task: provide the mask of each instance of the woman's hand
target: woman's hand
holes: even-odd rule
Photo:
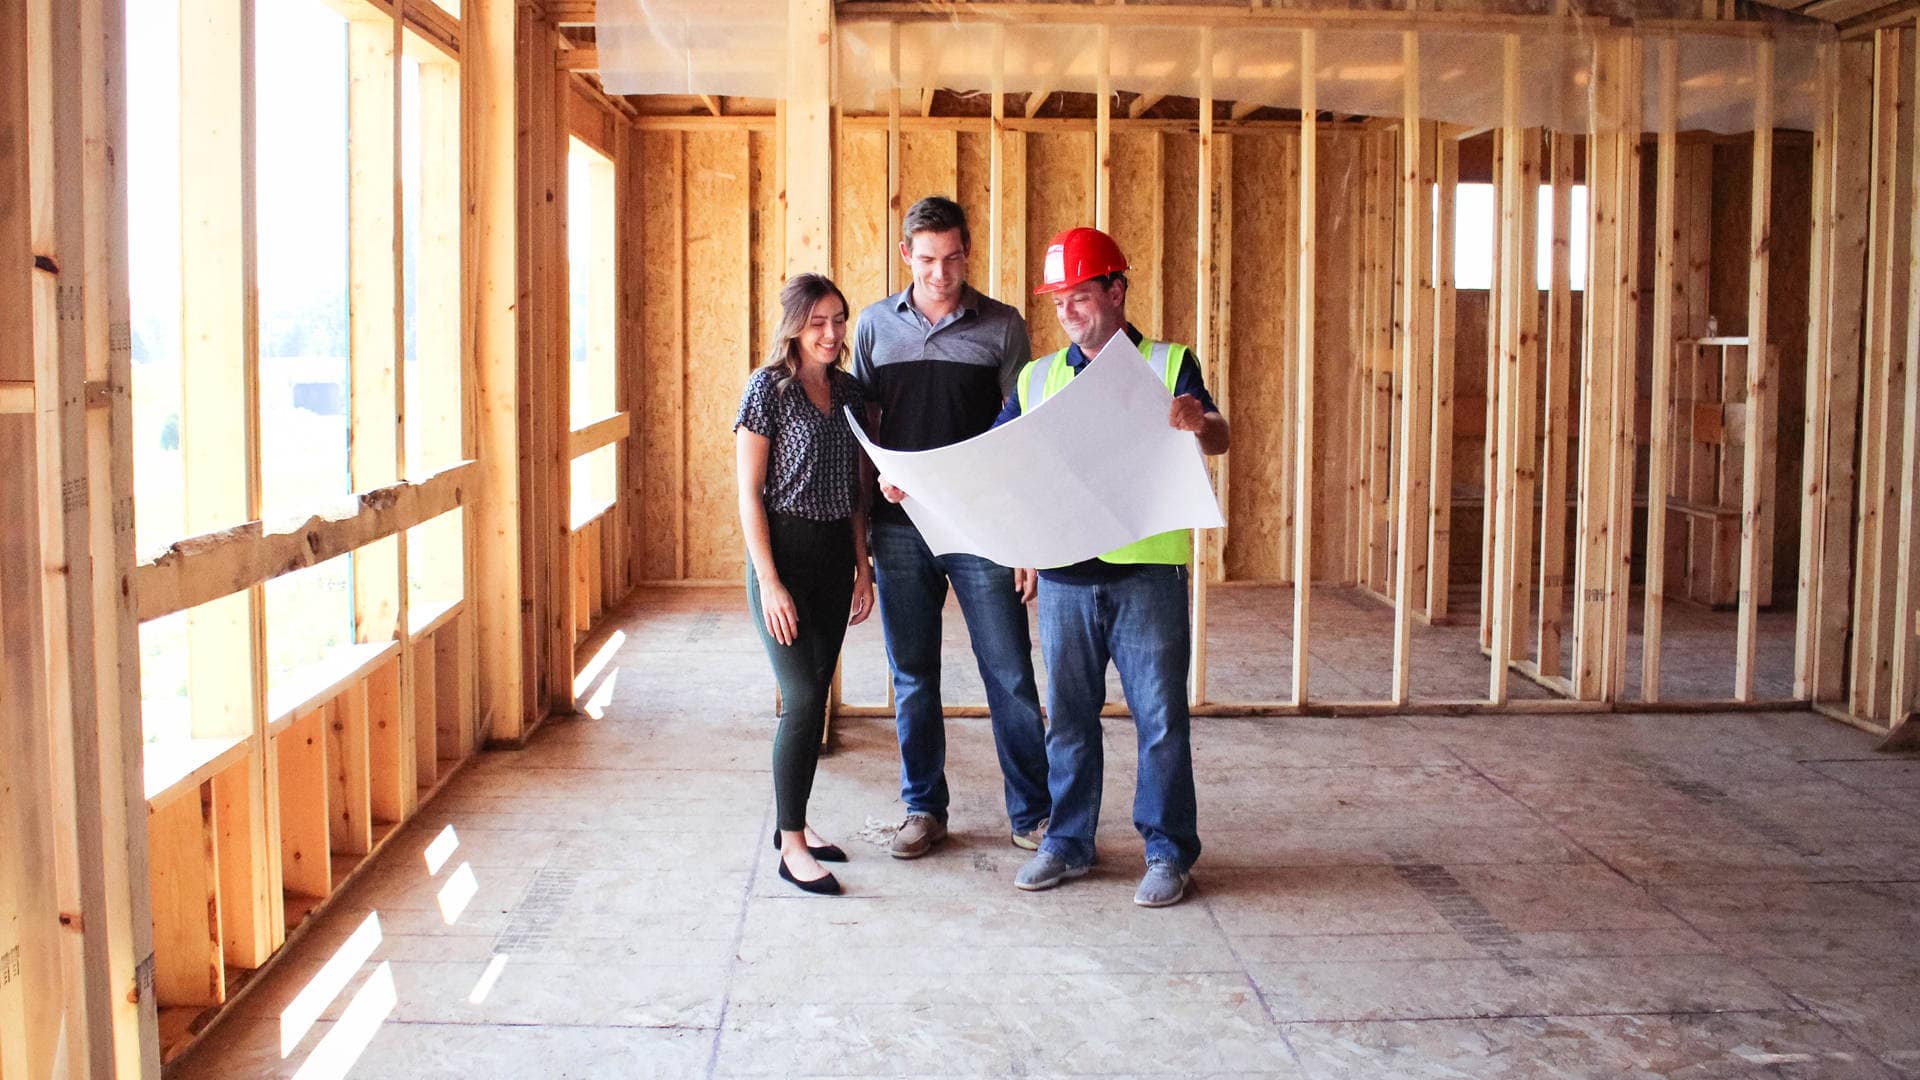
[[[797,608],[790,594],[776,578],[769,582],[762,582],[760,587],[764,622],[769,634],[782,646],[791,646],[797,636],[798,621]]]
[[[866,620],[872,612],[874,601],[874,585],[871,564],[863,560],[857,566],[848,626],[858,625]]]

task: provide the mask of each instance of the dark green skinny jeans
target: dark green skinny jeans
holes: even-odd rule
[[[772,754],[778,829],[793,831],[806,827],[806,808],[815,775],[833,677],[847,628],[854,582],[854,548],[848,519],[824,522],[769,511],[768,518],[776,573],[793,599],[797,613],[797,633],[792,645],[782,645],[767,632],[758,580],[749,559],[746,580],[751,617],[768,655],[780,692],[781,708]]]

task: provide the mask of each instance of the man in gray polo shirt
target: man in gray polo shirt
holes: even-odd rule
[[[946,837],[949,793],[944,771],[945,731],[940,689],[942,614],[949,586],[957,596],[986,691],[1014,845],[1036,850],[1050,807],[1043,723],[1036,694],[1027,616],[1010,569],[973,555],[934,556],[900,506],[896,490],[872,504],[872,543],[883,631],[893,675],[906,818],[889,849],[896,858],[916,858]],[[893,449],[920,450],[949,445],[989,430],[1030,352],[1024,319],[1014,308],[982,295],[965,282],[971,240],[963,210],[950,199],[934,196],[917,201],[904,217],[900,250],[914,281],[908,289],[864,308],[858,320],[852,351],[853,372],[868,396],[875,442]]]

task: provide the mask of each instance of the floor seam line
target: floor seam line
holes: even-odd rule
[[[720,1006],[715,1025],[704,1076],[709,1080],[714,1076],[731,1002],[732,983],[740,963],[740,953],[744,938],[747,918],[762,860],[756,856],[752,862],[744,889],[733,941],[733,946],[727,961]],[[756,838],[767,831],[773,810],[773,796],[769,793]]]

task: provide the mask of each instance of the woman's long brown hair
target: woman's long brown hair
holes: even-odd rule
[[[817,273],[803,273],[787,279],[780,292],[782,315],[762,367],[775,369],[780,373],[775,389],[785,393],[799,375],[802,363],[798,353],[797,339],[806,327],[815,306],[828,295],[838,298],[849,318],[853,314],[843,294],[831,279]],[[843,336],[835,362],[836,367],[844,366],[849,350]]]

